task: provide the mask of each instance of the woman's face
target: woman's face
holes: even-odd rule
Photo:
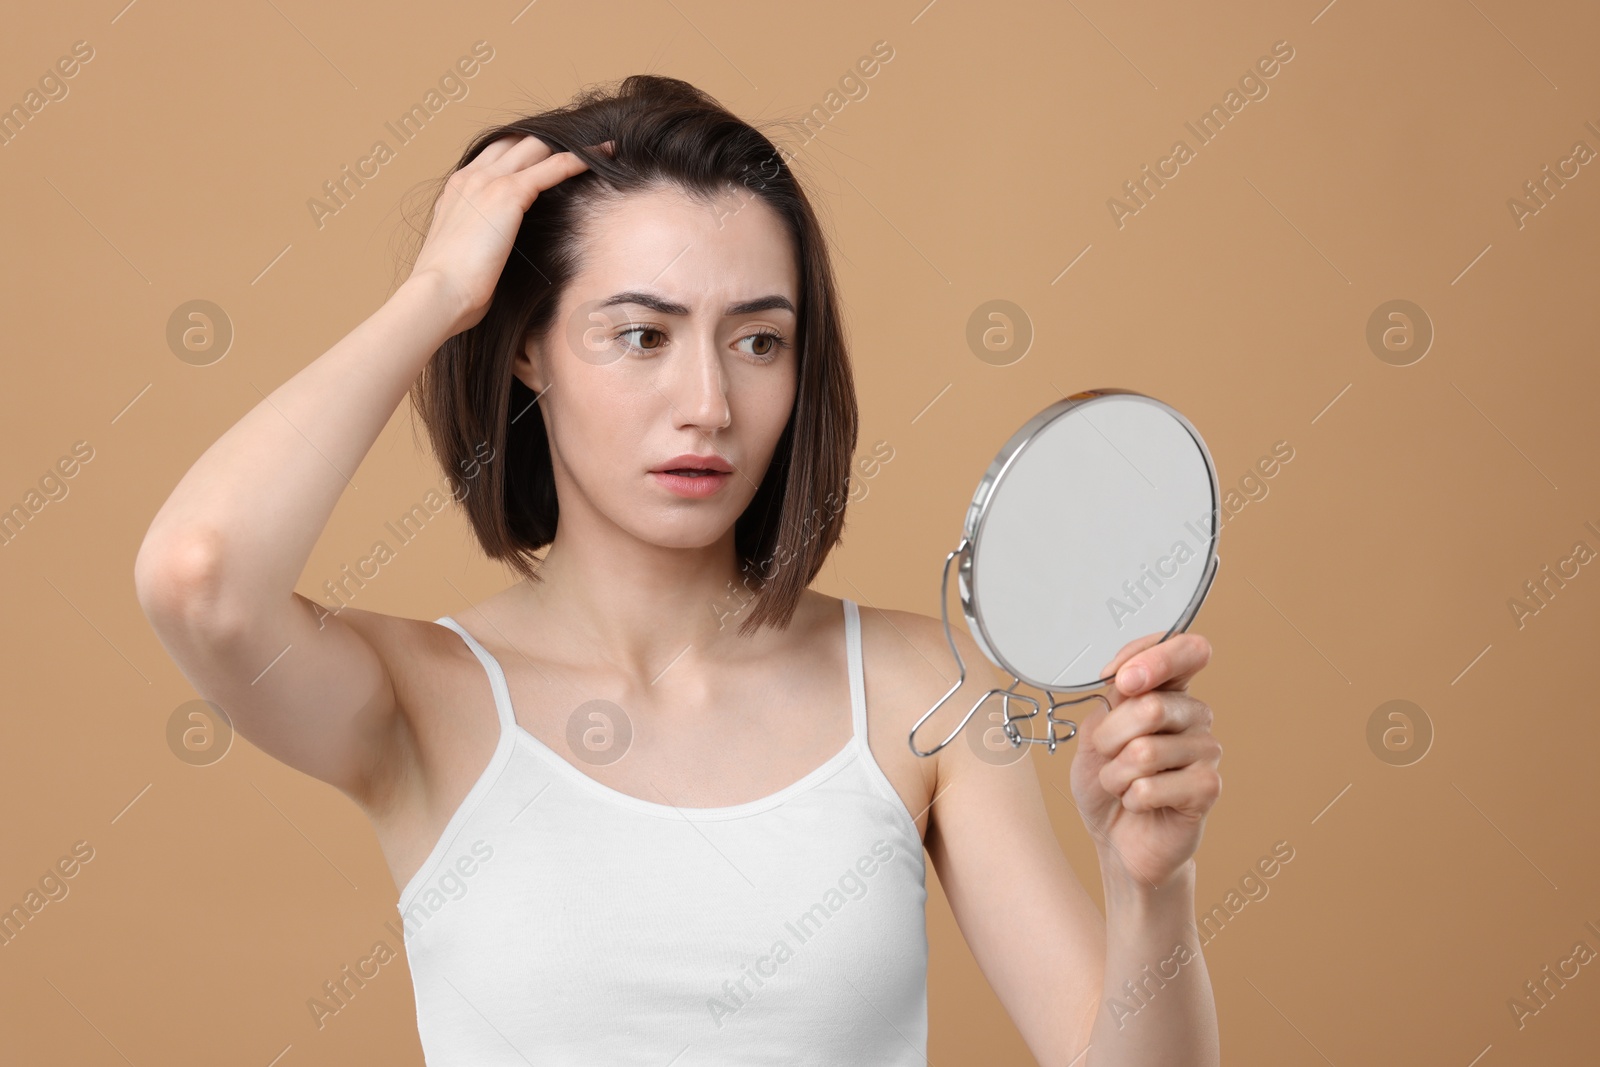
[[[726,536],[761,484],[792,410],[797,388],[798,271],[792,242],[776,211],[753,196],[733,197],[709,206],[672,187],[628,195],[593,220],[582,249],[580,272],[572,279],[544,344],[531,339],[515,366],[516,375],[536,393],[550,440],[562,526],[607,521],[652,544],[681,548],[710,546]],[[730,473],[687,476],[662,473],[694,463],[685,454],[708,460]]]

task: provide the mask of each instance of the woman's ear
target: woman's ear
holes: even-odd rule
[[[512,368],[514,376],[537,394],[544,393],[543,355],[537,338],[531,334],[524,340],[521,352],[514,358]]]

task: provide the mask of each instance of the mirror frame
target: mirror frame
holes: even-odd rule
[[[1099,688],[1111,681],[1114,675],[1072,686],[1045,684],[1022,675],[995,649],[994,640],[981,623],[981,602],[976,592],[975,553],[982,539],[989,501],[1030,444],[1049,423],[1107,397],[1131,398],[1157,407],[1177,421],[1189,435],[1205,461],[1212,496],[1211,534],[1208,540],[1208,557],[1198,589],[1176,623],[1161,637],[1161,642],[1186,629],[1196,616],[1212,586],[1220,560],[1218,545],[1221,529],[1220,485],[1210,451],[1192,423],[1169,405],[1138,391],[1116,388],[1100,388],[1076,392],[1042,410],[1018,429],[1000,450],[981,479],[967,511],[963,529],[963,542],[956,558],[958,586],[963,611],[972,636],[985,655],[1020,683],[1045,692],[1079,692]]]

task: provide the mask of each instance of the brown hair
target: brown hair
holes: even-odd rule
[[[524,218],[484,319],[443,343],[421,374],[411,395],[444,471],[471,470],[485,481],[460,498],[477,539],[488,556],[506,563],[526,578],[539,580],[535,551],[553,542],[559,512],[549,444],[537,396],[511,372],[526,339],[547,337],[565,289],[579,268],[584,223],[614,198],[667,183],[707,201],[738,185],[776,210],[792,239],[799,274],[797,398],[762,484],[735,526],[735,545],[745,584],[712,609],[721,618],[740,613],[753,595],[754,609],[740,627],[744,635],[769,622],[787,628],[801,596],[840,537],[858,426],[858,409],[828,251],[815,212],[785,158],[767,137],[688,82],[663,76],[633,75],[616,85],[585,89],[565,106],[525,116],[479,133],[453,170],[463,167],[495,140],[512,133],[534,134],[555,151],[573,151],[589,168],[540,193]],[[588,146],[614,141],[610,156]]]

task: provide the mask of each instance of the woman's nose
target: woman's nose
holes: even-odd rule
[[[667,391],[680,425],[698,428],[708,433],[728,427],[731,420],[731,410],[728,400],[725,370],[714,340],[692,342],[680,351],[680,358],[672,369],[671,386]]]

